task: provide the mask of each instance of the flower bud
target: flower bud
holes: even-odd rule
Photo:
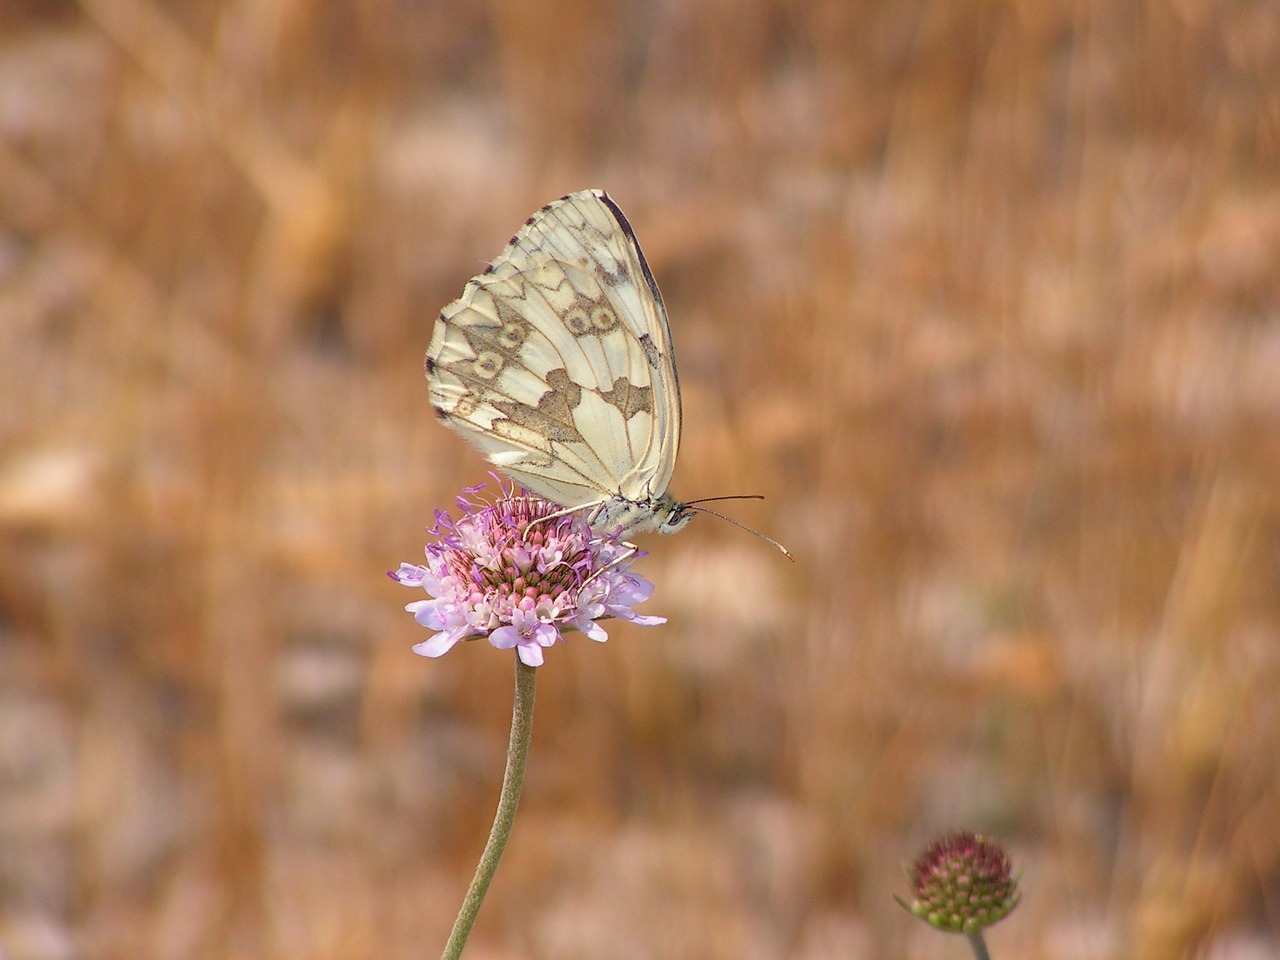
[[[968,832],[953,832],[930,844],[918,858],[909,872],[914,898],[910,905],[895,897],[910,912],[939,930],[972,935],[1004,918],[1016,907],[1020,900],[1016,878],[1012,878],[1009,858],[1000,844],[981,835]]]

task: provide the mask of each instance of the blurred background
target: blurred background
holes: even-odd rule
[[[418,958],[438,955],[491,823],[510,720],[512,659],[476,642],[429,662],[409,650],[425,637],[384,572],[420,558],[426,525],[486,464],[431,416],[421,364],[435,316],[539,205],[574,189],[605,186],[630,217],[668,303],[684,390],[685,434],[672,490],[683,498],[763,492],[727,512],[789,545],[798,563],[713,517],[645,546],[659,629],[612,626],[604,647],[578,639],[551,652],[540,679],[531,768],[515,833],[467,953],[480,958],[962,958],[968,949],[910,919],[890,898],[908,892],[901,868],[937,832],[967,826],[1004,840],[1022,872],[1023,906],[988,935],[996,958],[1280,957],[1280,17],[1271,0],[758,2],[11,0],[0,7],[0,948],[4,958]]]

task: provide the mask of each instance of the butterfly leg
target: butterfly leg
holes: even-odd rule
[[[626,541],[622,541],[617,544],[624,547],[624,552],[611,560],[606,564],[594,572],[583,582],[582,586],[585,587],[602,574],[616,565],[624,562],[634,556],[640,550],[636,544]],[[602,542],[598,540],[592,542]]]

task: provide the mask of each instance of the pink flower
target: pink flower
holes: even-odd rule
[[[654,585],[630,571],[631,561],[641,555],[616,538],[595,535],[578,513],[549,518],[562,508],[537,497],[516,494],[500,486],[501,498],[490,504],[475,504],[461,495],[457,500],[462,516],[456,523],[441,510],[431,531],[437,542],[426,545],[426,565],[403,564],[388,576],[405,586],[424,589],[430,598],[406,605],[417,622],[435,633],[412,650],[427,657],[439,657],[460,641],[485,636],[498,649],[516,649],[521,662],[536,667],[543,663],[543,649],[563,640],[565,631],[577,630],[596,642],[608,639],[598,621],[617,617],[646,627],[663,623],[666,618],[637,615],[631,607],[650,597]],[[469,496],[482,489],[476,486],[463,492]]]

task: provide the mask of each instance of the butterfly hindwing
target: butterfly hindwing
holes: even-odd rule
[[[575,193],[545,206],[531,217],[485,272],[469,281],[461,298],[446,307],[438,319],[428,353],[427,368],[432,404],[448,425],[478,447],[500,469],[532,491],[567,507],[600,502],[609,498],[646,502],[666,494],[680,435],[680,394],[664,305],[627,220],[602,190]]]

